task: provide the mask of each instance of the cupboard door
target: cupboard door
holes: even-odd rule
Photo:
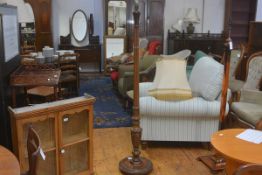
[[[72,175],[80,173],[88,172],[89,168],[88,155],[87,147],[88,149],[88,141],[84,141],[84,142],[77,143],[69,146],[67,146],[62,149],[61,150],[62,160],[63,158],[62,165],[63,169],[62,171],[64,175]]]
[[[26,120],[23,121],[22,128],[23,132],[22,143],[23,144],[21,149],[22,151],[21,162],[23,162],[21,167],[22,171],[27,171],[29,168],[28,160],[27,145],[27,141],[28,129],[31,124],[34,129],[35,129],[39,136],[40,140],[41,147],[43,150],[46,157],[44,161],[41,156],[40,158],[39,156],[38,173],[40,175],[44,174],[43,175],[47,174],[50,175],[54,175],[58,174],[57,161],[56,157],[57,153],[56,144],[57,146],[56,135],[56,120],[54,115],[53,114],[51,115],[41,116],[34,119]]]
[[[61,168],[60,169],[63,174],[75,174],[81,172],[87,172],[90,168],[90,164],[89,160],[90,156],[90,133],[93,123],[90,118],[90,112],[87,108],[79,108],[67,111],[62,112],[59,114],[60,132],[60,150],[61,160],[60,164]]]
[[[148,3],[147,7],[148,11],[147,22],[147,35],[150,36],[157,36],[161,38],[162,38],[163,34],[164,10],[164,0],[148,0]]]

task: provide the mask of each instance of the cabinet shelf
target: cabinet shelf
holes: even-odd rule
[[[232,12],[235,13],[250,13],[249,9],[233,9]]]
[[[43,147],[44,153],[46,153],[56,150],[56,147],[54,147],[45,149]]]
[[[245,21],[232,21],[232,25],[237,25],[248,26],[249,24]]]
[[[72,145],[87,141],[90,139],[87,137],[83,137],[83,135],[75,135],[77,136],[72,136],[68,138],[64,139],[66,140],[66,144],[63,145],[63,147],[65,147],[72,146]]]

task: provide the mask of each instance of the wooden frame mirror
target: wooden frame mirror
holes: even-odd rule
[[[124,36],[105,36],[104,39],[104,71],[106,71],[106,67],[108,62],[108,59],[112,57],[113,56],[117,56],[121,54],[126,52],[126,37]]]
[[[105,7],[105,35],[112,36],[126,36],[127,26],[127,4],[126,0],[106,0]]]
[[[85,12],[79,9],[77,10],[76,10],[72,16],[71,23],[71,35],[73,35],[74,39],[78,42],[84,41],[87,36],[88,30],[88,20],[86,15]]]

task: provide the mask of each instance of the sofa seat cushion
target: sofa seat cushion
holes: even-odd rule
[[[145,96],[147,97],[140,97],[140,114],[142,118],[142,116],[159,117],[201,117],[199,118],[204,117],[209,118],[219,117],[220,113],[220,101],[207,101],[204,99],[200,97],[196,97],[188,100],[178,101],[166,101],[158,100],[153,97],[149,96]],[[227,115],[228,109],[228,103],[226,113]]]
[[[235,112],[239,118],[247,122],[253,124],[251,125],[256,125],[257,122],[261,119],[262,119],[262,106],[261,104],[257,104],[241,102],[234,102],[233,104],[232,102],[231,110]]]

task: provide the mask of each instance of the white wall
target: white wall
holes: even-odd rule
[[[212,33],[219,33],[223,30],[224,20],[224,14],[225,0],[166,0],[165,6],[164,19],[164,50],[166,50],[166,44],[167,32],[176,21],[183,18],[186,12],[187,8],[193,7],[198,9],[198,14],[200,18],[200,23],[195,25],[195,32],[207,32],[208,30]],[[89,18],[90,13],[93,13],[94,19],[94,34],[100,36],[100,41],[103,42],[104,24],[104,0],[52,0],[52,22],[54,46],[56,47],[59,43],[61,35],[65,36],[70,33],[70,28],[69,21],[73,14],[75,10],[80,9],[84,11]],[[21,12],[18,11],[20,21],[25,21],[29,22],[34,21],[29,18],[30,10],[26,10],[27,6],[26,8],[20,8]],[[20,6],[19,4],[24,4],[22,0],[0,0],[0,2],[7,2],[10,4],[17,4]],[[74,38],[72,38],[72,44],[79,46],[83,46],[88,44],[88,37],[84,42],[80,43],[75,42]],[[257,19],[262,19],[261,8],[258,8]],[[258,0],[261,7],[262,0]],[[186,27],[184,25],[184,30]]]
[[[31,6],[27,3],[26,3],[22,0],[0,0],[0,3],[9,3],[7,4],[17,6],[18,16],[18,21],[21,22],[25,22],[29,23],[30,22],[34,22],[34,16]]]
[[[262,21],[262,0],[258,0],[257,8],[256,21]]]
[[[199,24],[195,24],[195,33],[207,32],[208,30],[212,33],[220,33],[223,29],[224,22],[225,4],[225,0],[166,0],[164,16],[165,21],[164,22],[164,50],[166,54],[167,44],[167,33],[170,28],[172,32],[171,26],[179,19],[183,19],[184,16],[186,12],[187,8],[197,8],[198,10],[198,15],[200,19],[200,23]],[[186,26],[184,26],[184,30],[186,31]]]

